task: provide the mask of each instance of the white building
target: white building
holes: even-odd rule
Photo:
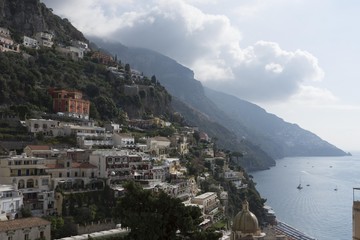
[[[23,205],[23,194],[12,185],[0,185],[0,221],[2,221],[15,218],[17,213],[18,213]]]
[[[52,128],[59,127],[60,123],[60,121],[48,119],[28,119],[25,121],[28,131],[35,134],[39,132],[43,132],[46,135],[52,135]]]
[[[78,48],[85,50],[83,51],[87,51],[89,50],[88,45],[86,42],[76,40],[72,40],[71,43],[72,46]]]
[[[246,184],[242,184],[242,181],[244,177],[243,172],[239,171],[234,171],[229,169],[224,172],[224,178],[227,180],[232,181],[232,182],[238,190],[239,189],[243,188],[248,186]]]
[[[34,48],[37,49],[39,48],[39,44],[37,40],[33,38],[26,36],[24,36],[23,41],[23,46],[30,48]]]
[[[202,206],[203,214],[208,215],[216,213],[220,205],[220,201],[218,198],[217,194],[214,192],[206,192],[206,193],[199,195],[195,197],[191,200],[191,203],[195,204],[200,205]]]
[[[134,148],[135,146],[135,141],[134,137],[128,134],[122,133],[114,133],[112,137],[113,141],[113,145],[118,148]]]
[[[105,128],[107,132],[114,133],[120,132],[121,129],[120,124],[111,123],[107,123],[106,125],[105,123]]]
[[[58,127],[51,129],[53,136],[68,136],[75,135],[77,139],[77,143],[79,147],[86,148],[90,148],[95,145],[102,146],[113,146],[112,134],[106,133],[105,128],[101,127],[93,126],[84,126],[68,124],[66,125],[61,125]]]
[[[57,47],[56,50],[66,56],[71,58],[72,60],[76,60],[83,59],[85,50],[81,48],[71,46],[67,46],[65,47]]]

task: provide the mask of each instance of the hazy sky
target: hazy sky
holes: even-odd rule
[[[360,21],[360,1],[354,0],[340,1],[334,0],[110,0],[43,0],[56,14],[69,19],[83,34],[98,36],[130,46],[138,46],[152,49],[171,57],[194,71],[196,79],[202,81],[204,85],[226,92],[257,104],[287,121],[298,124],[302,127],[313,132],[322,138],[346,151],[360,150],[360,93],[360,33],[358,25]]]

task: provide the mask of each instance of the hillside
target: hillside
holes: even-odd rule
[[[229,95],[207,88],[205,88],[205,94],[221,109],[230,117],[242,123],[248,127],[249,134],[247,135],[251,141],[256,142],[267,152],[273,152],[273,157],[292,156],[343,156],[345,153],[331,144],[323,140],[316,135],[299,127],[298,125],[289,123],[273,114],[269,114],[263,109],[256,105]]]
[[[50,112],[52,111],[52,100],[48,93],[48,88],[69,89],[74,89],[79,90],[85,93],[85,97],[91,101],[90,118],[106,120],[120,120],[125,112],[132,118],[137,118],[149,114],[169,116],[172,112],[170,104],[171,97],[161,85],[152,83],[149,79],[145,78],[137,84],[130,85],[125,79],[118,78],[102,65],[98,64],[87,58],[81,61],[73,61],[59,54],[53,49],[44,49],[30,52],[34,55],[25,56],[15,53],[0,53],[0,70],[2,73],[0,76],[0,104],[4,109],[7,106],[26,106],[21,111],[27,111],[30,115],[31,110]],[[136,89],[135,93],[125,91],[126,86]]]
[[[101,47],[120,56],[124,61],[128,62],[133,66],[149,75],[155,74],[160,82],[167,88],[169,92],[193,108],[207,116],[213,121],[223,126],[233,133],[237,136],[238,141],[245,139],[264,151],[273,158],[278,158],[294,156],[334,156],[345,155],[346,153],[318,137],[314,134],[299,127],[300,126],[290,124],[280,119],[274,115],[268,113],[256,105],[234,97],[229,98],[226,94],[220,95],[210,94],[210,91],[205,91],[201,83],[195,79],[193,72],[189,69],[181,65],[172,59],[150,50],[138,48],[130,48],[118,43],[103,42],[98,39],[92,39]]]
[[[51,9],[47,8],[44,4],[39,2],[39,0],[0,0],[0,26],[7,27],[12,32],[12,36],[14,40],[20,43],[23,35],[32,36],[37,32],[47,31],[53,33],[56,37],[57,41],[65,43],[71,40],[87,41],[83,34],[74,27],[72,25],[67,19],[61,19],[60,17],[53,14]]]
[[[25,50],[25,54],[1,53],[0,69],[3,73],[0,77],[1,94],[0,103],[3,109],[13,105],[19,106],[11,110],[28,117],[34,111],[51,111],[51,99],[47,93],[49,88],[57,88],[76,89],[82,91],[91,102],[91,107],[90,117],[107,121],[111,120],[122,122],[127,115],[131,118],[138,118],[152,115],[161,116],[169,119],[174,109],[182,114],[190,124],[197,126],[203,131],[208,132],[210,136],[218,139],[219,147],[244,153],[245,167],[259,169],[264,169],[274,164],[273,158],[279,158],[289,156],[330,155],[344,155],[345,153],[311,133],[295,125],[291,125],[264,111],[259,111],[256,105],[243,101],[209,93],[195,77],[191,70],[181,65],[174,60],[150,50],[138,48],[129,48],[118,43],[113,44],[94,39],[98,45],[112,55],[117,56],[122,63],[119,70],[124,73],[126,67],[138,70],[144,74],[136,78],[135,82],[130,75],[126,78],[120,77],[91,57],[91,53],[87,53],[82,61],[74,61],[61,54],[54,48],[38,50]],[[12,1],[2,0],[0,5],[3,27],[9,28],[15,41],[25,35],[31,36],[38,31],[46,31],[54,34],[54,43],[66,46],[71,40],[80,40],[88,42],[85,37],[66,20],[52,14],[51,10],[37,0],[27,1]],[[157,80],[151,81],[147,76],[155,75]],[[169,93],[173,95],[175,100],[171,103],[172,98]]]

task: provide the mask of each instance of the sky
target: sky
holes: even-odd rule
[[[233,95],[261,106],[267,111],[314,133],[345,151],[360,151],[360,125],[360,33],[358,25],[360,21],[360,1],[354,0],[341,1],[335,0],[111,0],[41,0],[56,14],[71,21],[73,25],[87,36],[101,37],[109,41],[117,41],[129,46],[149,48],[168,56],[194,71],[196,79],[201,81],[204,85]]]

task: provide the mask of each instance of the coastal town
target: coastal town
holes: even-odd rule
[[[260,225],[257,217],[248,208],[253,203],[246,200],[247,193],[253,184],[245,171],[236,161],[242,154],[235,154],[225,149],[217,149],[216,139],[212,139],[197,126],[180,124],[161,117],[149,116],[142,118],[131,119],[125,114],[123,123],[98,121],[90,117],[91,103],[81,90],[71,89],[48,88],[46,94],[51,97],[52,107],[49,112],[36,112],[37,118],[22,118],[15,112],[3,109],[0,113],[0,122],[3,129],[21,129],[21,133],[27,135],[30,141],[16,141],[16,134],[11,141],[1,141],[0,176],[0,239],[91,239],[126,236],[131,229],[121,227],[119,220],[100,212],[109,210],[111,206],[100,206],[106,201],[104,194],[108,194],[109,199],[115,201],[126,194],[125,183],[130,181],[139,184],[144,190],[154,193],[162,192],[173,198],[179,199],[184,206],[195,206],[201,210],[201,222],[198,227],[204,231],[210,228],[220,234],[222,240],[253,239],[312,239],[284,223],[277,222],[275,214],[270,207],[264,206]],[[130,78],[133,84],[125,85],[125,92],[129,95],[138,95],[144,75],[134,69],[126,69],[115,61],[114,57],[99,51],[91,51],[86,42],[72,40],[70,45],[54,44],[54,35],[49,32],[37,32],[34,37],[22,36],[23,42],[19,44],[12,40],[10,31],[6,28],[0,28],[1,52],[10,52],[20,54],[24,48],[32,49],[53,48],[58,54],[74,61],[80,61],[87,53],[118,79]],[[229,206],[230,194],[245,194],[240,211],[234,213],[234,206]],[[235,191],[230,193],[223,187],[227,184]],[[64,229],[64,225],[73,229],[67,233]],[[76,221],[66,222],[74,216]],[[195,165],[193,160],[202,161]]]

